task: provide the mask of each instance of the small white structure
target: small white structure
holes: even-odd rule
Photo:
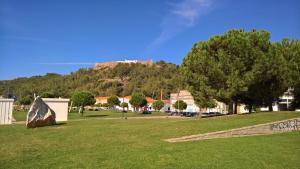
[[[56,121],[67,121],[68,119],[68,105],[69,99],[57,98],[42,98],[43,101],[55,112],[56,116]]]
[[[10,124],[12,123],[12,119],[13,105],[14,99],[2,99],[1,97],[0,102],[0,124]]]
[[[195,104],[194,99],[190,92],[186,90],[180,90],[179,93],[171,93],[170,98],[170,104],[172,105],[178,100],[183,100],[187,105],[187,106],[186,110],[183,111],[190,112],[199,112],[200,110],[200,108]],[[175,107],[171,106],[171,111],[176,111]]]

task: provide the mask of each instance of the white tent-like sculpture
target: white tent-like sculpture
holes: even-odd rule
[[[55,121],[56,116],[55,112],[38,96],[39,97],[36,97],[30,109],[27,114],[26,126],[29,128],[32,128],[45,126],[52,125],[56,124],[56,119]]]

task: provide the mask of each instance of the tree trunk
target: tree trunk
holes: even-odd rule
[[[80,106],[79,111],[79,112],[81,115],[82,117],[83,115],[84,106]]]
[[[234,110],[233,114],[237,114],[237,101],[234,101]]]
[[[273,110],[273,108],[272,103],[269,103],[268,107],[270,112],[274,111]]]
[[[252,113],[252,110],[253,106],[251,105],[249,105],[249,113]]]

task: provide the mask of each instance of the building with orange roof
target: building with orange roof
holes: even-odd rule
[[[96,102],[95,104],[100,104],[98,103],[102,104],[107,103],[107,101],[108,97],[106,96],[97,96],[96,98],[95,96]]]

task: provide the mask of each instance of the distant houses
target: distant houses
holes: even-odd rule
[[[211,108],[199,107],[195,102],[194,98],[189,91],[185,90],[180,90],[179,92],[170,94],[170,99],[168,100],[163,100],[164,104],[164,107],[159,111],[167,112],[172,111],[170,112],[175,112],[177,111],[175,107],[173,106],[176,101],[180,100],[184,101],[187,105],[187,108],[182,112],[218,112],[223,114],[227,114],[231,112],[232,110],[233,105],[229,105],[219,101],[215,100],[216,106],[217,107]],[[285,94],[281,96],[278,101],[273,103],[273,111],[282,111],[289,110],[290,105],[291,107],[291,103],[293,100],[293,96],[291,90],[289,89],[288,91],[284,93]],[[124,102],[128,104],[128,110],[130,111],[134,111],[134,107],[129,103],[131,96],[127,96],[123,97],[119,97],[120,102],[122,103]],[[150,97],[146,97],[147,102],[147,106],[143,109],[149,111],[154,111],[154,110],[152,105],[156,100]],[[238,104],[237,107],[237,113],[240,114],[244,113],[248,113],[249,111],[246,106],[247,105],[242,104]],[[106,96],[100,96],[96,97],[96,104],[99,103],[103,104],[108,102],[107,101],[108,97]],[[260,111],[268,111],[268,107],[262,107],[261,106]],[[123,108],[119,106],[115,107],[120,110],[124,109]]]
[[[128,104],[128,109],[125,110],[134,111],[134,108],[130,103],[131,96],[125,96],[123,97],[118,97],[120,101],[121,105],[123,102]],[[153,107],[152,106],[152,105],[156,100],[150,97],[146,97],[147,102],[147,106],[143,109],[149,111],[154,111]],[[94,104],[103,104],[107,103],[107,101],[109,97],[107,96],[98,96],[94,99],[96,99],[96,103]],[[161,111],[165,111],[171,108],[167,107],[169,105],[168,102],[169,101],[163,101],[165,102],[165,106],[163,107]],[[123,110],[124,109],[120,106],[116,106],[116,109],[121,110]]]

